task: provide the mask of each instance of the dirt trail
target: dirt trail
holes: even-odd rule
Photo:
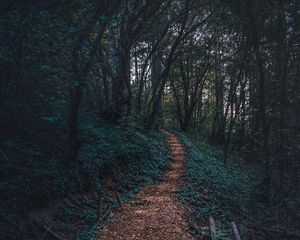
[[[170,132],[163,130],[169,143],[170,149],[171,163],[169,169],[165,174],[161,182],[153,185],[147,186],[140,191],[131,202],[124,204],[122,208],[111,217],[111,222],[106,225],[98,234],[96,239],[111,240],[183,240],[187,239],[191,240],[195,239],[189,234],[189,227],[186,218],[186,212],[183,206],[176,200],[176,192],[182,182],[181,177],[184,171],[184,166],[186,158],[186,153],[184,147],[176,136],[176,135]]]

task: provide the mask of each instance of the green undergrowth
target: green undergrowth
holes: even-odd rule
[[[227,164],[224,163],[220,149],[211,146],[207,144],[201,139],[179,133],[179,136],[187,149],[188,155],[187,167],[185,175],[186,183],[181,189],[179,198],[189,206],[193,213],[191,226],[191,230],[195,236],[199,237],[208,233],[198,226],[207,226],[209,215],[213,216],[217,225],[217,233],[218,239],[231,239],[230,224],[232,221],[236,222],[243,237],[248,231],[248,224],[252,221],[247,217],[253,214],[252,210],[261,208],[255,198],[255,190],[261,179],[261,170],[257,167],[247,164],[240,157],[230,156]],[[256,218],[263,217],[256,213]]]
[[[67,148],[64,140],[57,139],[57,149],[53,151],[45,151],[47,146],[40,147],[41,141],[26,143],[16,139],[1,141],[1,148],[10,161],[1,159],[3,171],[1,178],[0,218],[2,223],[0,227],[0,239],[41,239],[45,231],[37,218],[39,212],[50,211],[53,218],[59,227],[52,225],[50,220],[44,224],[61,233],[69,234],[78,233],[77,239],[89,239],[95,232],[97,201],[96,197],[92,193],[101,193],[104,197],[101,215],[111,206],[115,206],[117,202],[115,198],[103,184],[105,178],[113,182],[113,191],[118,191],[123,201],[128,200],[132,195],[145,185],[154,182],[165,169],[169,161],[167,149],[163,135],[159,132],[143,132],[133,126],[113,125],[89,116],[84,116],[80,121],[80,139],[81,145],[77,163],[66,164],[64,158]],[[66,135],[61,137],[66,139]]]
[[[159,180],[159,176],[164,172],[169,162],[168,151],[164,136],[159,132],[144,132],[133,130],[123,130],[114,126],[104,128],[99,128],[97,134],[93,133],[94,137],[98,136],[100,139],[88,142],[82,150],[80,158],[86,172],[84,175],[89,175],[93,190],[100,190],[104,198],[102,215],[110,207],[118,207],[118,202],[116,198],[110,195],[111,193],[101,184],[101,180],[96,176],[99,172],[106,177],[112,176],[114,184],[114,191],[120,192],[121,200],[125,202],[129,200],[133,195],[146,185],[151,184]],[[89,218],[90,223],[76,239],[89,239],[97,233],[97,228],[102,226],[95,225],[96,211],[93,211],[93,214]]]

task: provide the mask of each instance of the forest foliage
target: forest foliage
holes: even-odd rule
[[[299,196],[300,108],[300,4],[298,0],[86,0],[63,0],[23,1],[1,1],[0,13],[0,125],[1,188],[5,188],[5,194],[1,196],[1,202],[10,201],[14,208],[23,207],[18,196],[22,195],[27,206],[36,204],[29,199],[66,194],[71,186],[77,187],[82,184],[72,177],[78,170],[83,175],[90,166],[88,159],[96,162],[103,172],[87,172],[84,178],[97,185],[99,174],[104,175],[123,164],[123,159],[116,160],[120,151],[126,158],[143,159],[144,149],[149,148],[137,142],[148,141],[143,132],[165,126],[186,132],[190,131],[202,136],[211,144],[221,148],[224,164],[229,166],[228,153],[237,152],[250,164],[259,168],[258,196],[271,211],[271,215],[275,222],[285,218],[290,222],[300,221],[300,200]],[[51,179],[51,184],[46,189],[47,179]],[[144,159],[149,159],[154,156],[149,154]],[[11,216],[1,210],[1,215]],[[131,143],[127,144],[127,137]]]

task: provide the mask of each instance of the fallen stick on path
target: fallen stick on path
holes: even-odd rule
[[[0,148],[0,151],[3,156],[8,163],[9,161],[9,160],[5,153],[4,152],[2,148]]]
[[[47,230],[47,231],[43,238],[45,238],[49,232],[53,238],[51,239],[55,240],[53,239],[58,240],[66,240],[54,232],[49,228],[47,226],[43,226],[44,229]]]
[[[232,221],[231,226],[232,230],[233,240],[241,240],[237,227],[235,223],[233,222]]]
[[[91,229],[92,232],[95,228],[96,230],[100,224],[104,219],[110,212],[112,208],[112,206],[109,206],[109,207],[105,213],[96,223]],[[94,238],[91,239],[94,240]]]
[[[103,201],[103,197],[101,193],[99,191],[98,193],[97,208],[97,218],[98,220],[100,216],[102,211]]]
[[[209,227],[211,240],[215,240],[217,239],[216,234],[216,229],[215,222],[212,216],[209,216]]]
[[[117,200],[121,208],[123,208],[123,206],[121,198],[119,193],[117,193]]]

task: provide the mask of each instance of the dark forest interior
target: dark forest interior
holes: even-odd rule
[[[139,237],[128,222],[127,238],[121,237],[124,230],[118,222],[135,211],[147,210],[141,219],[149,219],[149,223],[141,224],[143,231],[155,221],[147,217],[151,209],[165,207],[146,201],[154,191],[166,194],[168,207],[175,209],[172,215],[158,211],[158,219],[175,218],[184,239],[228,239],[271,240],[300,239],[300,1],[296,0],[33,0],[2,1],[0,8],[0,239],[130,239],[156,239],[149,229],[146,237]],[[162,239],[181,239],[168,234],[168,227],[161,223],[159,227],[167,236],[158,235]],[[167,193],[158,189],[167,185]]]

